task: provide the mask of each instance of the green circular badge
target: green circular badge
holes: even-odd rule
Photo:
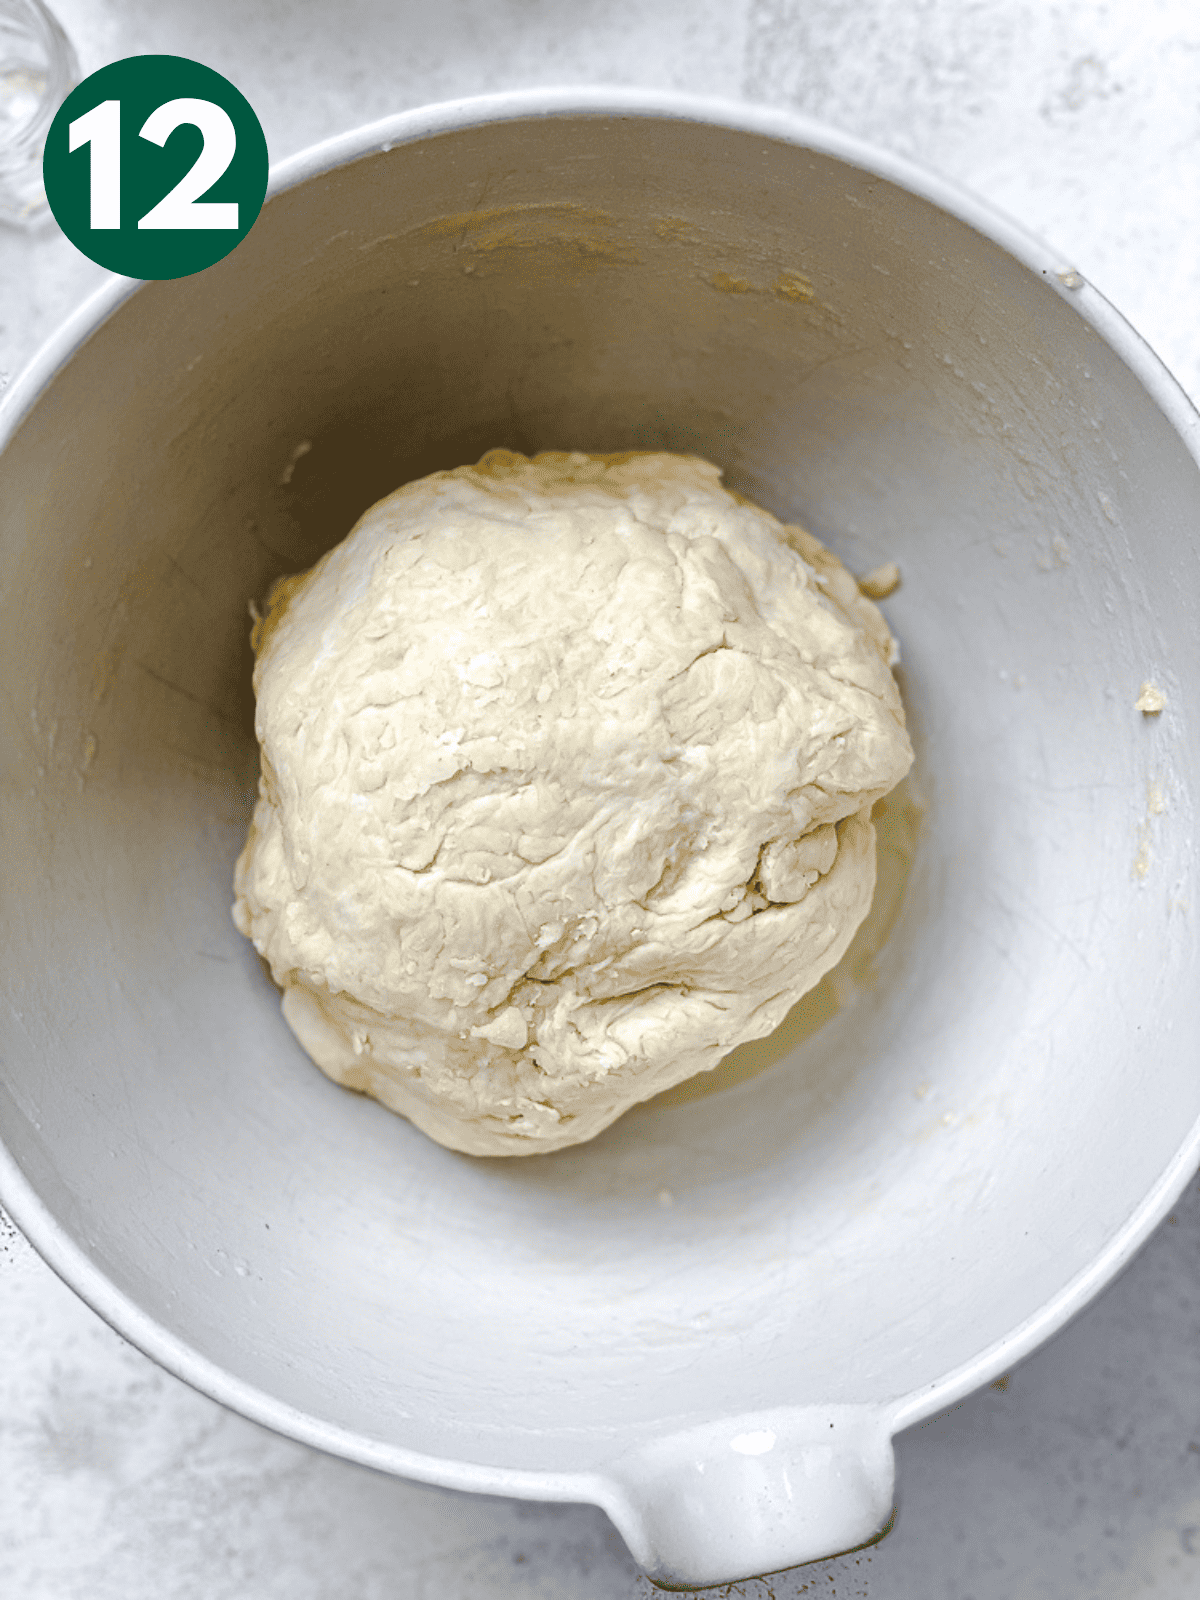
[[[167,55],[141,55],[120,60],[93,73],[73,90],[56,114],[45,141],[43,181],[50,208],[67,237],[83,254],[116,273],[147,279],[173,279],[201,271],[229,253],[249,231],[261,208],[267,184],[268,154],[261,124],[246,98],[221,74],[191,59]]]

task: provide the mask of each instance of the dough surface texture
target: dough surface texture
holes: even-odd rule
[[[849,574],[817,540],[726,491],[709,462],[667,454],[521,456],[493,450],[479,464],[412,482],[378,503],[310,572],[276,583],[253,635],[262,779],[249,838],[236,867],[234,920],[271,966],[287,1021],[310,1056],[334,1080],[375,1097],[447,1147],[477,1155],[529,1155],[590,1139],[632,1105],[718,1063],[738,1043],[767,1034],[841,956],[871,903],[876,865],[870,808],[912,764],[886,623]]]

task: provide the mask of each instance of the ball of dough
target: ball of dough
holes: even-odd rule
[[[518,455],[494,450],[478,464],[412,482],[380,502],[309,573],[277,583],[253,635],[261,791],[235,882],[234,920],[271,966],[289,1024],[310,1056],[335,1081],[372,1095],[448,1147],[477,1155],[528,1155],[590,1139],[634,1104],[718,1063],[738,1043],[767,1034],[841,956],[872,901],[875,866],[871,805],[902,778],[912,761],[885,622],[841,564],[812,537],[723,489],[716,466],[663,453]]]

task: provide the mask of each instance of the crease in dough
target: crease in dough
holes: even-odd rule
[[[870,906],[876,872],[871,806],[902,779],[912,762],[886,622],[849,572],[812,536],[725,490],[710,462],[662,453],[520,455],[493,450],[477,464],[412,482],[376,504],[309,572],[277,582],[252,630],[262,771],[257,807],[235,874],[234,921],[264,957],[283,992],[283,1014],[307,1053],[333,1080],[375,1097],[448,1147],[478,1155],[528,1155],[590,1139],[632,1105],[717,1064],[738,1043],[766,1035],[842,955]]]

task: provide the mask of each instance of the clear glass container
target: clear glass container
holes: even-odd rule
[[[47,132],[59,106],[79,78],[78,63],[70,41],[55,18],[39,0],[0,0],[0,223],[22,228],[37,223],[48,215],[42,179],[42,153]]]

